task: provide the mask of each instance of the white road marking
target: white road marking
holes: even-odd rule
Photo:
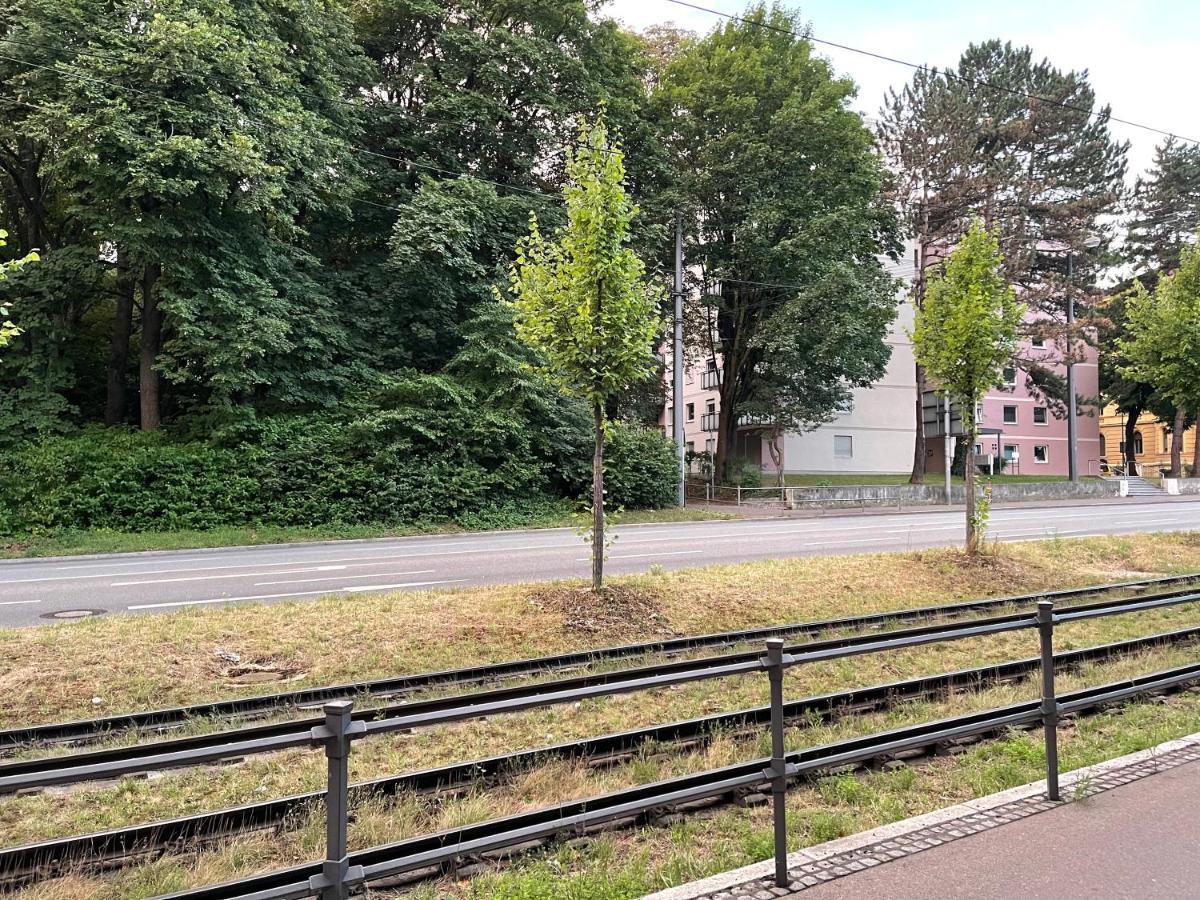
[[[435,570],[413,570],[404,572],[384,573],[368,573],[360,575],[342,575],[324,578],[319,578],[255,583],[254,586],[271,586],[289,584],[303,584],[327,581],[339,581],[347,579],[368,578],[376,578],[383,577],[387,578],[411,575],[430,574]]]
[[[701,550],[694,550],[690,551],[680,551],[661,553],[629,554],[623,555],[611,555],[607,559],[629,559],[655,557],[655,558],[664,557],[702,554],[707,551]],[[579,558],[575,561],[590,561],[590,557],[585,558]]]
[[[0,606],[25,605],[41,603],[41,599],[37,599],[33,600],[11,601],[4,601],[0,602]]]
[[[430,586],[465,582],[468,579],[455,579],[451,580],[442,580],[404,583],[384,585],[375,585],[351,587],[342,588],[342,590],[349,593],[355,593],[373,591],[379,591],[406,588]]]
[[[112,583],[109,587],[162,584],[235,578],[258,577],[285,574],[298,574],[306,572],[319,572],[344,570],[349,567],[345,565],[329,565],[327,566],[315,566],[291,569],[275,572],[233,573],[220,575],[207,575],[160,579],[129,581]]]

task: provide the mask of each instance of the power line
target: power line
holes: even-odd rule
[[[1105,115],[1082,107],[1049,98],[1037,96],[980,79],[973,79],[956,73],[949,69],[937,69],[924,64],[915,63],[893,56],[803,34],[770,23],[753,21],[739,15],[728,13],[682,0],[664,0],[676,5],[741,23],[785,34],[817,44],[849,52],[931,74],[940,73],[949,78],[972,85],[993,90],[1084,114],[1090,118],[1104,119],[1168,137],[1182,140],[1195,144],[1200,144],[1200,140],[1109,114]]]

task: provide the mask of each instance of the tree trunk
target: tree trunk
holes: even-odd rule
[[[1182,472],[1183,435],[1185,419],[1185,410],[1179,407],[1175,414],[1172,433],[1170,477],[1179,478]]]
[[[910,478],[910,484],[925,484],[926,452],[926,438],[923,419],[923,397],[926,387],[925,368],[917,363],[916,368],[915,433],[913,466]]]
[[[772,462],[776,469],[777,485],[781,490],[781,495],[785,485],[785,477],[783,467],[783,453],[779,442],[782,435],[778,429],[775,429],[770,432],[770,436],[767,442],[768,449]]]
[[[117,279],[116,283],[117,299],[115,314],[110,337],[107,371],[107,391],[105,413],[105,423],[109,426],[119,425],[125,420],[126,408],[126,378],[136,282],[123,253],[118,259]]]
[[[1195,477],[1200,478],[1200,410],[1197,410],[1197,421],[1193,428],[1193,456],[1191,477]]]
[[[1127,412],[1125,421],[1124,434],[1124,456],[1125,472],[1127,477],[1134,474],[1136,463],[1135,438],[1138,420],[1142,411],[1139,407]]]
[[[593,518],[592,563],[592,588],[594,592],[601,592],[603,585],[603,570],[605,551],[604,476],[604,433],[605,415],[603,403],[595,403],[593,409],[595,438],[593,464],[593,489],[592,506]]]
[[[975,515],[976,506],[975,489],[975,467],[972,455],[976,437],[973,427],[965,438],[969,448],[964,471],[965,481],[966,537],[966,552],[974,555],[979,549],[979,537],[976,530]]]
[[[140,426],[143,431],[156,430],[160,424],[160,390],[159,375],[155,368],[161,348],[163,319],[157,295],[156,286],[159,270],[157,264],[149,264],[143,274],[142,283],[142,335],[139,382],[140,388]]]

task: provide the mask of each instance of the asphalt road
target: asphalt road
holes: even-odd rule
[[[87,558],[52,558],[0,561],[0,626],[25,626],[69,619],[85,609],[105,613],[154,613],[186,607],[379,592],[588,577],[590,548],[570,529],[506,532],[116,555]],[[641,572],[655,565],[673,569],[762,559],[916,549],[960,543],[963,535],[962,510],[832,515],[813,518],[780,518],[618,527],[606,570],[613,574]],[[989,537],[1009,541],[1137,532],[1200,530],[1200,500],[1123,500],[1112,504],[993,509]]]

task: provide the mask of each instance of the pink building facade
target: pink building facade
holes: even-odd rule
[[[1004,474],[1063,476],[1069,475],[1068,424],[1065,418],[1056,417],[1044,400],[1028,388],[1026,376],[1017,363],[1006,371],[1006,386],[989,393],[981,403],[979,426],[980,436],[974,449],[977,455],[1004,457]],[[1077,411],[1077,465],[1080,476],[1098,475],[1101,451],[1099,392],[1098,350],[1090,345],[1084,348],[1084,360],[1075,363],[1076,393],[1080,400]],[[1018,359],[1032,359],[1065,379],[1066,369],[1061,348],[1052,340],[1023,342],[1018,351]],[[931,438],[927,443],[927,473],[934,474],[943,471],[943,440]]]

